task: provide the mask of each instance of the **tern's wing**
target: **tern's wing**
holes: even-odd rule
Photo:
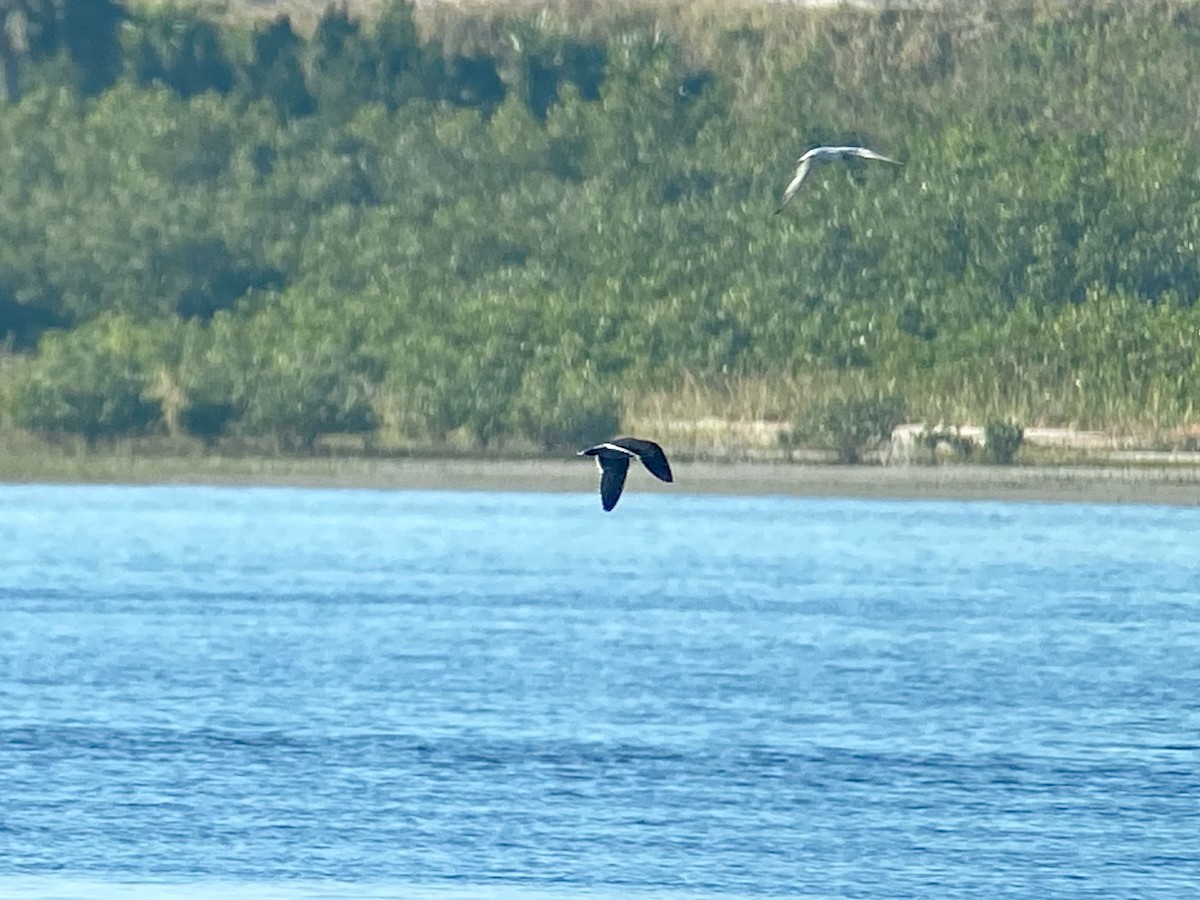
[[[863,147],[857,147],[855,148],[848,148],[848,152],[857,157],[863,159],[881,161],[897,165],[903,165],[899,161],[882,155]]]
[[[792,180],[785,190],[775,212],[778,215],[798,190],[810,171],[812,163],[810,158],[804,158],[800,163]]]
[[[629,457],[624,456],[610,457],[603,457],[598,456],[597,461],[601,471],[600,491],[603,509],[610,512],[615,506],[622,492],[629,466]]]

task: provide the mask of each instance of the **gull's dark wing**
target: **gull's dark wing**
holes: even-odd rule
[[[610,442],[620,447],[635,453],[650,472],[662,481],[670,483],[674,480],[669,463],[665,454],[660,445],[652,441],[630,438],[620,438]]]
[[[603,509],[610,512],[615,506],[622,492],[629,466],[629,457],[617,456],[604,457],[600,455],[597,459],[601,470],[600,491]]]
[[[646,468],[661,481],[669,483],[673,481],[673,475],[667,457],[659,445],[652,443],[650,450],[641,455],[641,459]]]

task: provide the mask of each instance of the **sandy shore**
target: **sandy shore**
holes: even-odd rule
[[[1200,466],[1032,466],[998,467],[975,465],[842,466],[798,464],[680,462],[675,463],[676,484],[664,486],[637,469],[630,473],[634,490],[719,494],[865,498],[984,500],[1200,505]],[[343,488],[581,492],[596,490],[596,473],[590,459],[481,460],[451,459],[157,457],[82,455],[0,460],[0,482],[254,485]]]

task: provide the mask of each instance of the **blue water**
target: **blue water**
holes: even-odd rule
[[[613,897],[1191,897],[1200,892],[1200,511],[1165,507],[843,501],[629,493],[609,516],[590,492],[568,495],[150,487],[0,486],[0,895],[7,897]]]

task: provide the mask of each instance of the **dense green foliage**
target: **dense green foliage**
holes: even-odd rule
[[[780,390],[770,409],[711,408],[719,416],[775,415],[836,430],[858,402],[936,422],[997,421],[1166,429],[1189,419],[1200,382],[1200,56],[1200,6],[1167,3],[1014,5],[974,13],[772,9],[703,19],[666,11],[593,20],[489,13],[422,30],[410,6],[397,2],[368,24],[331,9],[309,36],[280,21],[239,30],[178,10],[143,11],[97,0],[24,0],[10,5],[2,52],[9,102],[0,106],[0,336],[7,344],[0,401],[10,422],[38,431],[102,438],[155,432],[271,439],[283,447],[310,448],[323,433],[356,433],[386,444],[559,446],[611,435],[647,389],[702,383],[717,397],[733,382],[823,385],[817,396]],[[771,215],[794,158],[809,145],[861,141],[907,165],[832,167],[817,172],[781,216]]]
[[[1024,439],[1024,433],[1022,428],[1014,423],[1005,421],[992,421],[986,427],[985,435],[986,441],[986,449],[989,459],[998,464],[1007,465],[1012,463]]]
[[[788,447],[811,444],[834,450],[839,463],[860,463],[864,451],[876,449],[889,439],[894,429],[905,421],[905,402],[900,396],[849,399],[835,398],[810,408],[807,414],[791,433],[784,436],[784,444]]]

